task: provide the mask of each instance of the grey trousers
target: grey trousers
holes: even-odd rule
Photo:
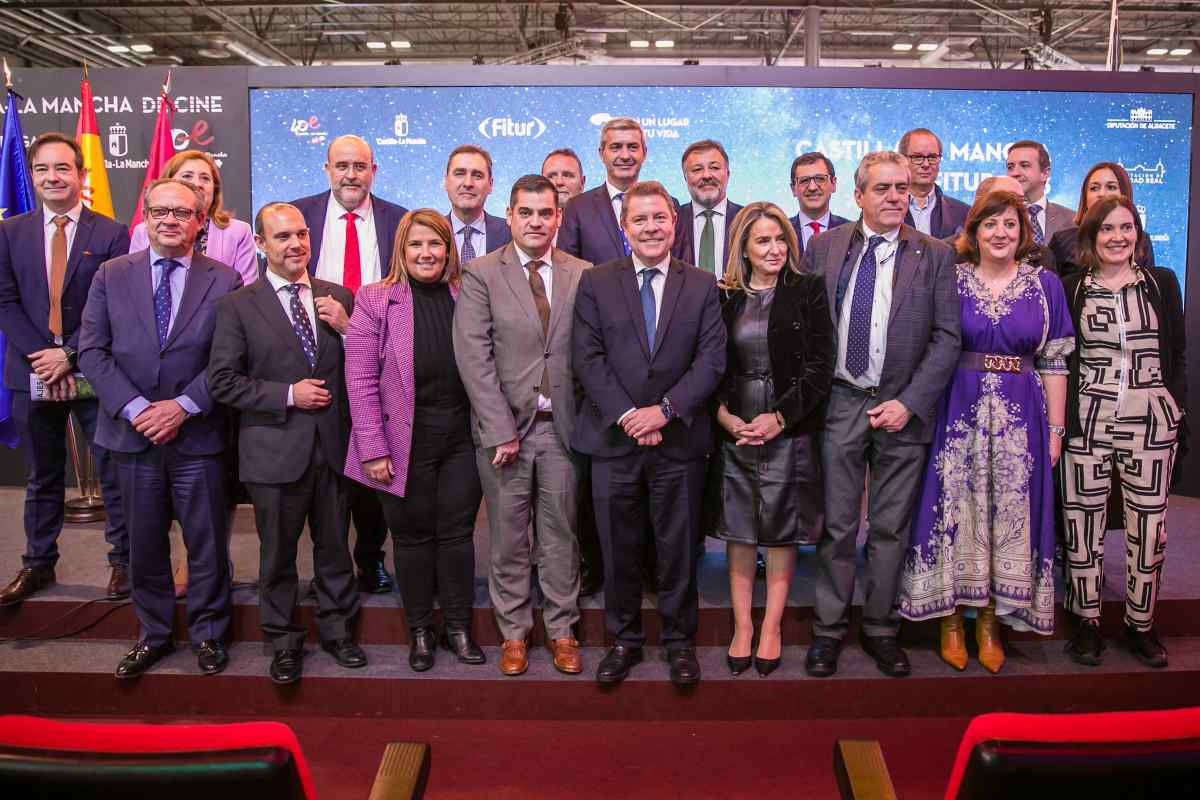
[[[497,622],[504,639],[526,640],[533,627],[532,567],[536,564],[539,583],[544,600],[543,615],[548,638],[553,639],[574,637],[573,626],[579,621],[579,544],[573,528],[576,518],[578,483],[577,469],[569,450],[561,443],[551,420],[537,419],[521,443],[516,461],[498,469],[491,464],[495,448],[476,448],[476,459],[487,506],[490,537],[489,593]],[[529,533],[531,521],[535,532],[531,538]]]
[[[814,635],[843,639],[847,632],[856,574],[856,538],[860,525],[863,488],[869,474],[864,576],[866,580],[862,632],[866,636],[895,636],[898,630],[899,616],[896,605],[900,573],[909,541],[912,513],[928,448],[924,445],[896,441],[896,435],[870,427],[866,411],[879,403],[878,399],[835,382],[832,389],[823,436],[822,460],[825,474],[825,496],[826,528],[817,547],[818,566],[816,579]]]

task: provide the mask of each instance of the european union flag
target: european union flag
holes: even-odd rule
[[[7,94],[7,101],[2,143],[0,143],[0,219],[30,211],[35,208],[35,201],[25,157],[25,147],[19,121],[16,93],[9,87]],[[18,429],[11,415],[11,392],[0,383],[0,444],[13,448],[17,446],[19,439]],[[6,339],[0,331],[0,375],[3,374],[6,355]]]

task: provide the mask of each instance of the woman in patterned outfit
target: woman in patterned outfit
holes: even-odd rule
[[[1107,496],[1113,469],[1117,470],[1123,490],[1126,534],[1126,639],[1132,654],[1150,667],[1166,667],[1168,655],[1153,626],[1166,541],[1166,515],[1170,482],[1178,447],[1182,441],[1186,378],[1184,366],[1185,333],[1181,294],[1176,277],[1170,269],[1141,266],[1135,256],[1144,234],[1135,206],[1126,196],[1106,197],[1090,207],[1079,228],[1079,248],[1083,271],[1064,282],[1077,334],[1076,351],[1070,360],[1068,426],[1062,481],[1067,562],[1065,608],[1079,617],[1079,628],[1067,647],[1068,655],[1079,664],[1099,665],[1104,644],[1099,634]]]
[[[975,201],[956,246],[963,262],[957,266],[963,349],[958,368],[939,405],[937,424],[900,583],[900,614],[910,620],[941,619],[940,656],[957,670],[967,665],[963,612],[974,613],[980,663],[994,674],[1005,662],[997,622],[1047,635],[1053,631],[1054,586],[1052,572],[1055,538],[1052,469],[1061,454],[1066,392],[1067,354],[1075,344],[1062,284],[1056,275],[1025,260],[1035,247],[1023,197],[1010,191],[994,191]]]

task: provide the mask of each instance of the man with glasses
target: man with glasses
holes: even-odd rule
[[[812,237],[850,221],[830,212],[830,200],[837,187],[837,180],[833,164],[823,153],[814,151],[802,154],[793,161],[791,169],[791,190],[799,205],[799,212],[790,219],[803,253]]]
[[[906,133],[901,137],[897,150],[908,159],[911,172],[911,182],[909,188],[909,206],[904,223],[921,232],[942,240],[960,233],[970,210],[968,205],[944,194],[936,182],[940,169],[942,146],[940,139],[931,131],[925,128],[917,128]]]
[[[377,197],[371,190],[377,167],[369,144],[358,135],[342,135],[330,141],[324,170],[329,184],[329,190],[293,201],[290,205],[299,209],[309,230],[311,252],[308,267],[308,275],[345,287],[355,294],[360,286],[379,281],[388,273],[396,230],[407,209]],[[356,537],[354,552],[360,590],[375,595],[392,591],[392,580],[384,565],[384,547],[387,531],[380,505],[373,490],[351,481],[350,506]],[[336,328],[344,322],[345,309],[329,295],[318,299],[316,309],[319,320]]]
[[[140,629],[138,641],[115,669],[118,679],[136,678],[173,651],[174,585],[172,576],[169,531],[173,515],[180,522],[188,560],[187,613],[189,636],[202,673],[222,672],[228,661],[224,643],[231,616],[231,582],[228,563],[228,475],[223,453],[227,440],[227,414],[210,394],[206,374],[214,331],[216,300],[242,286],[241,276],[230,267],[192,250],[204,218],[204,200],[196,188],[175,179],[152,181],[142,196],[150,248],[105,262],[94,278],[83,314],[79,362],[104,408],[97,421],[96,442],[112,453],[130,538],[131,594]]]

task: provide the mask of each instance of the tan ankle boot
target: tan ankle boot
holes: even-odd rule
[[[965,634],[961,612],[956,609],[954,613],[949,616],[942,618],[940,625],[940,655],[943,660],[958,671],[964,670],[967,663],[968,657],[965,641]]]
[[[985,608],[979,610],[976,622],[976,638],[979,649],[979,662],[989,671],[997,674],[1005,662],[1005,656],[1000,639],[999,626],[995,612],[994,601]]]

